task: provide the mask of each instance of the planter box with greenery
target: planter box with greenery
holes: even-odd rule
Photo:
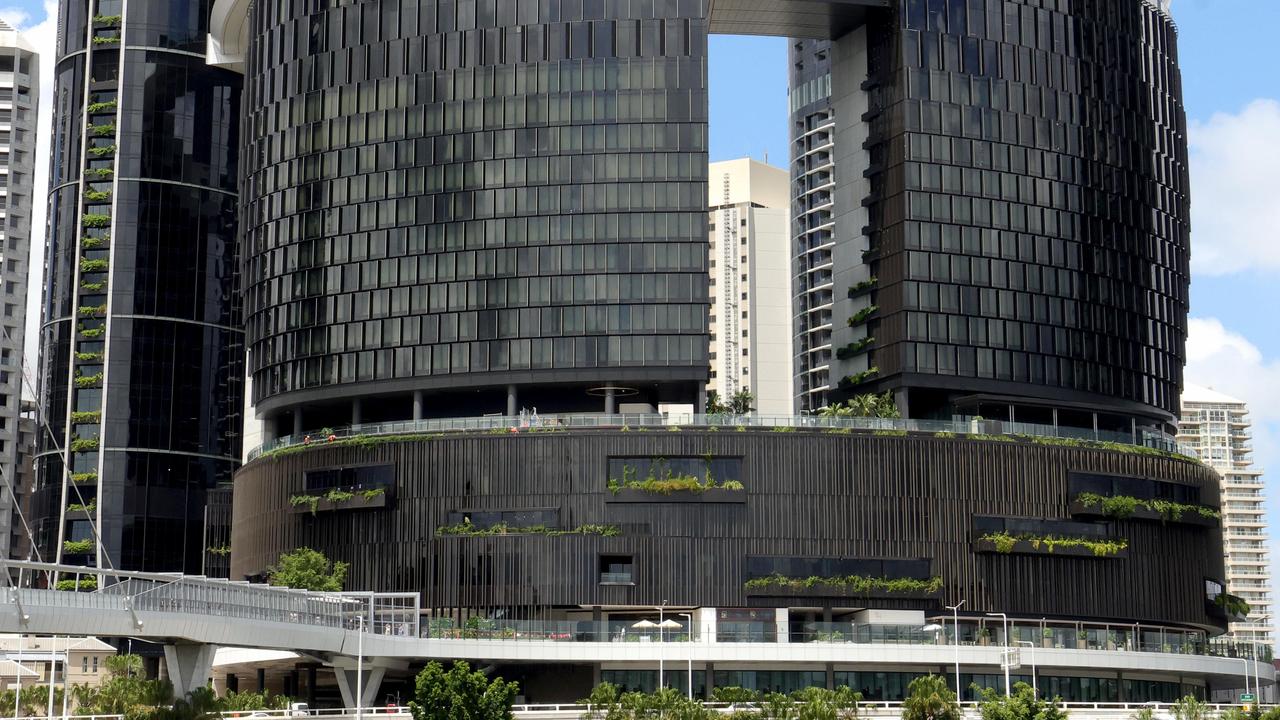
[[[1208,506],[1188,504],[1158,499],[1149,500],[1126,496],[1106,496],[1085,492],[1076,496],[1069,506],[1072,516],[1103,517],[1115,520],[1133,519],[1138,520],[1148,520],[1214,527],[1219,526],[1220,512]]]
[[[72,439],[69,448],[72,452],[89,452],[96,451],[99,447],[99,438],[95,437],[87,438],[81,438],[77,437]]]
[[[713,478],[706,480],[694,475],[681,474],[662,477],[652,476],[641,479],[633,477],[635,473],[632,467],[629,477],[624,469],[624,479],[611,478],[608,482],[606,502],[631,503],[741,503],[746,501],[744,485],[736,480],[718,482]]]
[[[113,178],[114,170],[110,168],[93,168],[85,170],[85,175],[90,177],[91,181],[95,178],[99,180],[107,180]]]
[[[615,537],[621,534],[620,529],[613,525],[585,524],[570,530],[564,530],[540,525],[524,527],[509,526],[505,522],[486,527],[475,526],[470,521],[457,524],[437,527],[435,533],[439,537],[487,537],[541,535],[556,537],[572,535],[597,535],[605,537]]]
[[[95,542],[91,539],[86,539],[82,540],[65,540],[63,543],[63,550],[64,554],[84,554],[91,553],[95,547]]]
[[[90,103],[87,107],[88,114],[96,114],[115,113],[118,106],[117,100],[110,100],[110,101]]]
[[[340,510],[378,509],[387,507],[389,501],[388,494],[384,488],[374,488],[367,490],[331,490],[321,495],[304,494],[292,496],[290,501],[293,514],[306,513],[312,514]]]
[[[944,586],[941,577],[925,579],[852,576],[794,578],[781,575],[772,575],[749,580],[743,585],[748,596],[801,597],[854,597],[877,598],[927,599],[940,597]]]
[[[851,286],[848,291],[848,298],[853,299],[874,289],[878,281],[877,277],[872,277],[865,280],[861,281]]]
[[[878,367],[873,366],[863,371],[846,376],[839,381],[839,389],[847,391],[875,377],[879,372]]]
[[[65,579],[57,581],[54,588],[59,591],[69,591],[90,592],[97,589],[97,579],[93,577],[85,577],[87,578],[73,579]]]
[[[74,377],[74,383],[77,388],[93,388],[100,387],[103,380],[103,373],[99,372],[91,375],[83,375]]]
[[[87,213],[82,216],[82,225],[87,228],[104,228],[110,226],[111,218],[109,215],[97,213]]]
[[[93,25],[104,26],[114,26],[119,25],[122,21],[122,15],[97,15],[93,17]]]
[[[865,323],[878,309],[878,305],[871,305],[858,311],[851,316],[848,321],[849,327],[855,327]]]
[[[1094,538],[1023,534],[1016,535],[1000,532],[983,534],[974,540],[974,550],[979,553],[1056,555],[1078,557],[1115,558],[1127,557],[1128,541],[1123,538]]]
[[[723,486],[694,491],[690,490],[678,490],[665,493],[657,493],[640,489],[626,488],[610,491],[605,497],[606,503],[697,503],[720,504],[745,503],[747,499],[745,491],[739,485],[737,489],[729,487]]]
[[[105,259],[80,259],[80,269],[82,273],[102,272],[108,270],[108,261]]]
[[[90,500],[88,504],[72,503],[67,506],[66,513],[69,519],[79,520],[88,518],[96,512],[96,500]]]
[[[875,338],[872,336],[867,336],[850,343],[837,349],[836,354],[837,358],[842,360],[847,359],[867,350],[874,342]]]
[[[118,36],[96,36],[92,38],[92,42],[95,46],[106,45],[114,45],[119,43],[120,39]]]
[[[97,472],[85,472],[81,473],[72,473],[70,477],[73,483],[78,484],[96,484],[98,477]]]

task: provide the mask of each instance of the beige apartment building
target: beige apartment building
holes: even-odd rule
[[[1268,546],[1269,538],[1264,507],[1265,489],[1261,469],[1254,466],[1251,455],[1251,424],[1247,404],[1243,401],[1207,388],[1187,384],[1182,395],[1182,408],[1178,440],[1193,448],[1204,462],[1214,468],[1221,476],[1223,533],[1227,591],[1246,600],[1252,608],[1246,621],[1230,623],[1230,638],[1272,644],[1273,620],[1271,608],[1271,575]]]
[[[709,264],[711,305],[710,328],[711,375],[707,389],[726,399],[745,388],[754,392],[756,409],[759,415],[790,415],[794,413],[791,317],[792,313],[789,216],[789,176],[786,170],[746,158],[709,164]]]
[[[116,654],[115,648],[97,638],[39,637],[2,634],[0,641],[0,690],[12,690],[18,685],[20,675],[22,687],[30,687],[33,683],[47,686],[52,668],[56,666],[55,684],[62,686],[64,673],[67,686],[86,685],[96,688],[106,678],[106,659]]]

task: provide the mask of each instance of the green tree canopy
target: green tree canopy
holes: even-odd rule
[[[1011,695],[1007,697],[992,688],[983,689],[980,711],[983,720],[1067,720],[1067,713],[1059,707],[1059,698],[1047,701],[1037,697],[1032,687],[1022,682],[1015,684]]]
[[[342,591],[349,565],[344,562],[332,562],[321,553],[310,548],[303,547],[290,552],[283,553],[275,566],[268,569],[268,582],[272,585],[315,591],[337,592]]]
[[[955,694],[950,688],[946,679],[937,675],[928,675],[916,678],[908,685],[908,694],[903,703],[902,720],[960,720],[961,713]]]
[[[447,672],[440,663],[432,661],[420,672],[415,681],[415,699],[408,704],[414,720],[509,720],[513,717],[511,708],[518,691],[518,683],[506,681],[501,678],[490,678],[481,671],[472,671],[468,663],[458,660]]]
[[[900,418],[901,414],[890,390],[880,394],[870,393],[851,396],[844,404],[836,403],[819,409],[818,414],[823,417],[847,418],[851,417]]]

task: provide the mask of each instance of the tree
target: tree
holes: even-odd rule
[[[903,703],[902,720],[960,720],[961,712],[955,694],[949,687],[947,680],[937,675],[928,675],[916,678],[908,685],[908,694]]]
[[[1173,705],[1171,709],[1173,715],[1176,720],[1203,720],[1210,716],[1209,710],[1207,705],[1193,696],[1187,695]]]
[[[490,678],[480,671],[472,671],[468,663],[459,660],[446,672],[439,662],[432,661],[420,672],[415,681],[415,699],[408,704],[414,720],[509,720],[513,717],[511,708],[518,691],[518,683],[505,681],[501,678]]]
[[[744,388],[734,393],[730,398],[729,403],[730,412],[736,415],[744,415],[749,413],[755,409],[753,405],[756,398],[749,388]]]
[[[797,703],[797,720],[842,720],[856,718],[858,711],[858,703],[861,699],[861,694],[853,691],[847,687],[841,687],[834,690],[812,687],[794,693],[793,697]]]
[[[894,419],[902,417],[890,390],[880,394],[870,393],[851,396],[844,404],[835,403],[822,408],[818,411],[819,416],[844,418],[855,417],[868,417]]]
[[[321,553],[305,546],[294,551],[283,553],[280,557],[277,564],[268,569],[268,582],[272,585],[315,591],[337,592],[342,590],[349,565],[344,562],[332,562]]]
[[[705,413],[709,415],[724,414],[729,412],[729,407],[721,400],[718,391],[712,390],[708,392],[706,402]]]
[[[1024,682],[1015,683],[1012,695],[1007,697],[992,688],[987,688],[982,691],[983,699],[980,705],[980,712],[983,720],[1067,720],[1067,713],[1059,707],[1058,698],[1048,701],[1038,698],[1032,688]]]

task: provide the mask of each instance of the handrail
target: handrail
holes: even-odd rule
[[[957,435],[1002,436],[1024,436],[1031,440],[1048,438],[1065,442],[1106,443],[1149,448],[1195,457],[1195,451],[1166,433],[1141,430],[1135,433],[1102,431],[1061,426],[971,418],[955,420],[934,420],[858,417],[828,417],[815,415],[653,414],[604,414],[600,413],[529,416],[490,416],[426,419],[355,425],[320,429],[283,437],[265,443],[250,451],[247,457],[251,461],[263,455],[297,446],[321,446],[327,442],[364,438],[416,434],[531,432],[546,432],[579,429],[624,430],[659,427],[669,429],[696,428],[770,429],[783,428],[817,431],[879,431]]]

